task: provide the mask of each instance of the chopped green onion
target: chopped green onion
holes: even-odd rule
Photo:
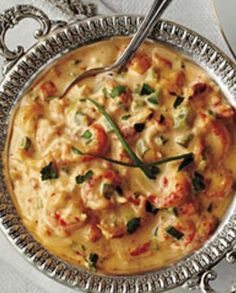
[[[92,172],[94,171],[90,170],[88,172],[83,175],[78,175],[76,178],[76,182],[77,184],[81,184],[83,183],[92,177],[94,173]]]
[[[128,234],[131,234],[135,232],[140,226],[140,218],[134,218],[130,220],[127,224],[127,230]]]
[[[84,125],[88,125],[88,119],[87,115],[84,114],[78,111],[78,112],[75,113],[75,115],[74,119],[77,125],[79,126]]]
[[[179,240],[185,235],[180,231],[175,228],[176,227],[170,226],[166,228],[166,232],[171,236],[177,239],[178,240]]]
[[[194,157],[193,154],[188,154],[190,155],[186,156],[179,166],[178,168],[178,172],[181,171],[189,165],[194,161]]]
[[[127,88],[126,86],[116,86],[118,87],[114,87],[111,92],[111,98],[114,98],[121,95],[122,93],[126,92]]]
[[[145,123],[138,123],[134,124],[134,127],[135,131],[139,133],[143,131],[145,127]]]
[[[212,213],[213,209],[213,205],[214,204],[210,203],[207,209],[208,213]]]
[[[106,184],[103,185],[103,189],[102,193],[103,191],[103,196],[107,199],[111,199],[111,198],[114,193],[115,189],[114,185],[104,183]]]
[[[155,140],[158,146],[161,146],[167,143],[168,142],[168,138],[167,138],[163,135],[159,135]]]
[[[72,152],[77,155],[82,155],[83,153],[77,148],[73,146],[72,147]]]
[[[145,208],[146,212],[154,214],[158,214],[156,213],[160,210],[159,209],[152,205],[153,204],[148,201],[146,201],[146,207]]]
[[[187,148],[194,137],[194,135],[192,134],[188,134],[186,135],[180,136],[176,138],[175,142],[181,146],[185,148]]]
[[[90,139],[92,136],[92,134],[90,130],[86,130],[82,135],[81,137],[82,137],[86,139]]]
[[[123,115],[121,118],[121,120],[128,120],[131,116],[131,114],[125,114],[127,115]]]
[[[105,97],[108,98],[110,97],[110,95],[107,89],[108,88],[103,88],[102,91]]]
[[[99,257],[96,253],[90,253],[90,254],[87,260],[89,268],[92,269],[96,269],[96,267]]]
[[[158,105],[159,104],[159,100],[157,95],[154,95],[150,97],[147,99],[148,102],[154,105]]]
[[[123,191],[121,187],[119,186],[118,185],[115,189],[115,190],[118,194],[119,196],[123,196]]]
[[[183,102],[184,100],[184,97],[178,96],[177,96],[173,106],[176,110]]]
[[[57,179],[59,177],[57,169],[55,165],[51,162],[49,164],[42,169],[40,173],[41,173],[41,177],[42,181],[54,179]]]
[[[20,147],[27,151],[29,150],[32,145],[32,142],[30,138],[26,137],[24,137],[21,142],[21,143]]]
[[[204,190],[206,187],[204,180],[203,174],[202,176],[200,173],[196,172],[194,174],[194,178],[192,180],[192,184],[194,188],[194,190],[198,192]]]
[[[148,84],[144,83],[140,92],[140,95],[143,96],[149,95],[155,92],[155,89],[154,89],[150,86]]]

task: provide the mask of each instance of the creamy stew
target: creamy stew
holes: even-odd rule
[[[79,74],[87,69],[113,63],[128,43],[127,38],[115,38],[78,49],[60,60],[38,79],[28,92],[23,96],[14,113],[6,156],[6,166],[9,176],[9,189],[24,224],[40,243],[56,255],[72,263],[93,271],[97,270],[107,274],[126,274],[137,273],[167,266],[198,249],[215,231],[233,198],[233,187],[236,174],[235,161],[236,156],[235,135],[235,111],[226,101],[220,89],[202,69],[177,52],[158,43],[146,42],[125,69],[119,74],[109,73],[90,78],[75,86],[63,99],[58,98],[71,81]]]

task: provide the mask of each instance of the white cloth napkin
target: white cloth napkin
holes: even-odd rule
[[[31,265],[14,249],[0,231],[0,293],[71,293],[75,291],[64,286],[46,277],[43,273],[39,272]],[[207,37],[227,53],[229,52],[219,31],[211,7],[210,0],[175,0],[163,17],[177,22],[189,27]],[[103,14],[120,13],[143,14],[147,12],[153,0],[94,0],[93,2],[99,6],[98,13]],[[49,14],[52,19],[68,19],[68,16],[64,15],[52,6],[41,0],[0,0],[0,10],[6,9],[14,5],[23,3],[35,5],[44,10]],[[230,283],[234,276],[234,268],[222,264],[216,268],[219,272],[219,280],[215,283],[217,287],[222,293],[229,289]],[[24,41],[19,43],[28,43],[28,45],[32,43],[31,30],[35,25],[25,25],[24,31],[20,36],[20,32],[10,34],[8,37],[8,42],[12,49],[19,41],[19,37]],[[183,288],[172,291],[176,293],[183,293]],[[93,0],[84,0],[84,2],[90,2]],[[2,64],[2,60],[0,60],[0,65]]]

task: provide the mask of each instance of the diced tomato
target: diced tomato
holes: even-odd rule
[[[133,256],[138,256],[148,251],[150,247],[150,242],[147,242],[143,244],[144,245],[139,246],[136,248],[130,251],[130,255]]]
[[[151,66],[151,61],[149,57],[145,54],[141,53],[137,53],[133,59],[131,61],[128,67],[129,67],[135,71],[141,74],[144,74]]]
[[[51,81],[46,81],[48,82],[43,83],[40,88],[44,96],[44,98],[48,98],[48,97],[56,95],[57,91],[56,85]]]

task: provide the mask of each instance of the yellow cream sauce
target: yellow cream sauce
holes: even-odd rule
[[[59,61],[38,79],[28,92],[22,98],[12,118],[11,132],[6,157],[6,168],[9,174],[9,189],[24,224],[45,247],[56,255],[74,264],[108,274],[132,274],[167,266],[198,249],[213,234],[226,211],[233,197],[233,186],[236,174],[234,161],[236,157],[235,136],[235,112],[225,100],[219,88],[203,70],[178,53],[159,44],[146,42],[121,74],[102,74],[77,85],[62,99],[58,98],[73,79],[87,69],[113,63],[124,49],[128,42],[127,38],[115,38],[110,40],[81,48]],[[117,126],[130,147],[142,162],[149,163],[173,156],[192,153],[192,161],[176,160],[159,166],[159,172],[151,180],[140,169],[112,163],[103,158],[108,158],[129,164],[134,164],[108,121],[88,98],[94,100],[105,109]]]

